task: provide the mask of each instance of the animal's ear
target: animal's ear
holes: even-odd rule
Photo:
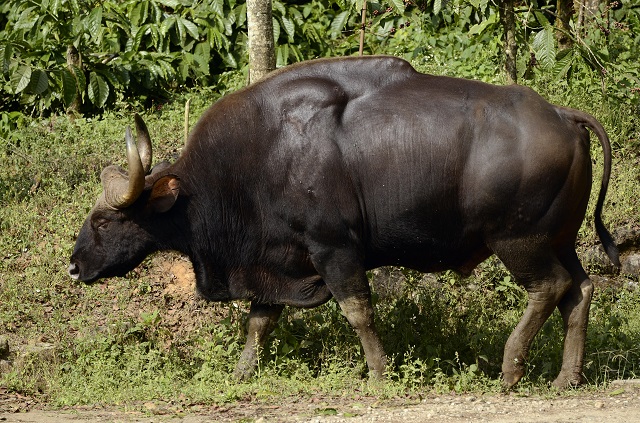
[[[153,212],[159,213],[163,213],[169,210],[175,203],[178,197],[180,186],[179,178],[173,175],[168,175],[157,180],[153,185],[150,197],[147,205],[147,209]]]

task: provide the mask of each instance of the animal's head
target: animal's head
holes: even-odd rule
[[[109,166],[104,169],[101,176],[103,191],[80,230],[67,272],[73,279],[89,282],[105,277],[122,276],[137,266],[148,254],[159,249],[158,242],[158,231],[162,231],[162,222],[168,211],[172,209],[178,198],[180,187],[179,179],[174,175],[157,172],[158,166],[148,175],[151,166],[152,156],[151,141],[146,126],[141,118],[136,114],[135,118],[138,143],[137,147],[128,126],[125,136],[129,172],[118,166]]]

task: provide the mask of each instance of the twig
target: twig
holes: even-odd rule
[[[185,105],[184,126],[184,141],[185,145],[187,144],[189,132],[189,121],[190,105],[191,99],[188,99]]]
[[[366,20],[367,4],[366,0],[363,0],[363,2],[361,14],[361,28],[360,32],[359,49],[359,56],[363,56],[364,42],[365,30],[366,24]]]

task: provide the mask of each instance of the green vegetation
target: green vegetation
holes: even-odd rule
[[[95,403],[120,404],[127,401],[178,398],[190,403],[254,399],[262,402],[281,395],[336,395],[373,394],[384,397],[426,392],[498,391],[502,348],[526,305],[526,296],[496,260],[487,261],[467,280],[448,272],[426,278],[410,270],[393,270],[405,282],[391,287],[384,273],[372,274],[378,323],[390,359],[390,381],[371,386],[364,378],[365,362],[358,340],[333,301],[313,310],[287,309],[263,354],[258,375],[247,383],[235,383],[229,377],[242,349],[246,303],[210,304],[169,290],[176,282],[164,265],[180,259],[172,255],[157,255],[127,276],[91,286],[74,285],[65,272],[78,229],[100,190],[99,173],[109,163],[124,164],[123,130],[132,123],[133,111],[143,112],[153,138],[155,160],[172,160],[182,147],[183,102],[192,98],[192,116],[197,116],[221,95],[244,84],[244,55],[241,30],[243,2],[201,2],[190,8],[185,1],[110,1],[95,3],[78,1],[6,2],[0,9],[0,23],[20,24],[21,33],[0,31],[0,119],[0,335],[8,336],[14,364],[0,375],[0,386],[28,395],[38,395],[56,405]],[[595,115],[607,128],[614,147],[615,163],[604,219],[610,227],[639,224],[640,135],[638,35],[640,24],[638,8],[612,11],[607,22],[608,36],[590,30],[568,53],[549,53],[553,45],[535,36],[549,28],[549,13],[538,14],[522,12],[519,72],[525,82],[554,103],[580,108]],[[503,82],[500,31],[493,6],[486,2],[450,1],[445,14],[435,8],[440,2],[403,3],[371,4],[372,23],[368,35],[368,52],[405,55],[420,71]],[[591,386],[601,386],[614,379],[640,376],[640,292],[637,281],[620,276],[598,284],[590,316],[585,374]],[[279,64],[316,56],[348,54],[357,51],[357,3],[312,1],[304,4],[273,3],[279,25]],[[522,392],[544,392],[560,366],[562,322],[555,314],[535,340],[526,377],[516,388]],[[83,72],[77,73],[65,64],[68,43],[83,53]],[[589,213],[580,232],[580,253],[594,243],[593,220]],[[601,169],[601,148],[593,143],[594,177],[597,182]],[[80,95],[83,115],[62,114],[75,100],[73,94]],[[543,63],[532,68],[528,51],[546,53]],[[30,348],[44,345],[47,355],[29,354]],[[36,23],[49,31],[46,37],[34,29]],[[104,64],[104,54],[112,52],[117,56]],[[549,10],[545,2],[535,10]],[[93,13],[82,15],[88,4]]]
[[[8,125],[17,123],[21,115],[46,115],[64,110],[93,114],[122,105],[122,101],[139,101],[148,106],[188,87],[209,87],[224,83],[224,72],[244,69],[246,65],[246,3],[242,0],[57,0],[38,1],[8,0],[0,6],[0,133],[8,133]],[[555,1],[530,1],[516,7],[517,40],[520,52],[519,75],[530,79],[543,72],[555,80],[594,71],[600,76],[602,90],[618,102],[638,105],[638,95],[630,95],[629,90],[638,89],[640,70],[638,62],[640,14],[637,7],[626,3],[620,7],[608,6],[598,13],[589,12],[583,23],[574,23],[570,31],[555,29]],[[366,25],[365,52],[401,55],[409,59],[422,58],[456,68],[456,74],[474,77],[496,77],[495,65],[502,61],[501,27],[497,7],[488,0],[467,1],[390,0],[368,2],[369,19]],[[362,0],[313,0],[309,2],[284,2],[273,0],[274,33],[278,66],[315,57],[347,55],[357,53]],[[562,31],[569,41],[560,49],[556,47],[555,36]],[[468,60],[485,55],[486,61]]]

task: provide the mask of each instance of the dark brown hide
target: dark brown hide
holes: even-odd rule
[[[503,366],[505,384],[511,386],[521,378],[531,341],[556,306],[564,318],[566,338],[562,369],[554,384],[564,386],[580,383],[589,305],[593,288],[575,253],[574,243],[588,203],[592,183],[588,127],[595,132],[604,150],[605,169],[595,214],[596,229],[612,260],[617,264],[617,251],[600,218],[610,171],[610,145],[602,126],[588,114],[551,105],[527,87],[495,86],[475,81],[420,74],[405,61],[390,56],[317,60],[287,67],[256,84],[221,99],[202,116],[177,162],[146,175],[144,190],[133,204],[122,208],[109,207],[100,199],[81,230],[71,261],[70,275],[85,282],[127,273],[152,251],[172,249],[188,254],[194,265],[199,293],[211,300],[250,299],[249,338],[235,374],[248,378],[256,364],[256,345],[261,345],[277,320],[283,305],[315,307],[334,296],[361,339],[372,376],[381,376],[387,363],[375,328],[365,270],[384,265],[401,265],[428,272],[452,269],[465,273],[495,253],[529,293],[529,305],[505,347]]]

